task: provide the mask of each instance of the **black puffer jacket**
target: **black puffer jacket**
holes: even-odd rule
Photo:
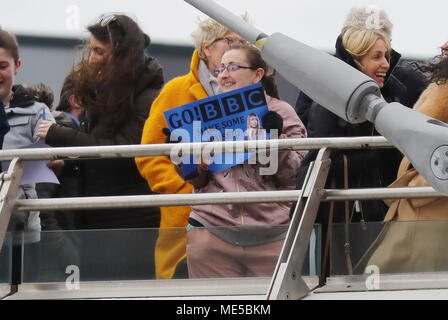
[[[395,179],[399,164],[402,158],[401,153],[395,149],[373,149],[369,150],[333,150],[331,157],[332,163],[327,185],[328,189],[332,187],[332,180],[335,188],[344,188],[344,154],[348,160],[348,166],[349,188],[365,188],[386,187]],[[372,123],[367,122],[360,124],[350,124],[313,101],[308,117],[308,137],[348,137],[371,136],[379,135]],[[387,75],[386,84],[382,90],[383,98],[389,102],[401,102],[407,93],[407,87],[396,77],[392,73],[400,58],[399,54],[393,51],[390,62],[391,67]],[[384,217],[387,207],[380,201],[363,201],[361,205],[362,212],[354,215],[353,221],[358,221],[362,219],[366,221],[381,221]],[[351,56],[342,45],[342,38],[338,37],[336,44],[336,57],[357,69],[357,65]],[[299,173],[298,188],[302,187],[303,180],[310,162],[315,160],[318,151],[311,151],[304,160]],[[337,203],[336,208],[335,221],[344,222],[342,203]],[[327,206],[322,204],[318,220],[326,220],[323,216],[327,215]],[[350,212],[353,212],[353,203],[351,203]]]
[[[46,138],[46,142],[53,147],[88,146],[131,145],[139,145],[144,124],[149,114],[150,107],[163,85],[163,73],[160,64],[151,58],[135,85],[134,105],[132,115],[112,137],[104,138],[94,134],[101,130],[104,124],[101,118],[92,118],[87,111],[82,118],[80,131],[57,125],[51,127]],[[146,195],[152,193],[146,181],[142,178],[137,169],[133,158],[116,158],[114,159],[102,159],[81,161],[82,179],[82,196],[110,196],[133,195]],[[84,228],[150,228],[159,226],[160,213],[158,208],[149,208],[145,209],[111,210],[103,212],[83,214],[85,221]]]

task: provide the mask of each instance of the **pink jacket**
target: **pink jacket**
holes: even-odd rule
[[[278,152],[278,169],[275,175],[259,175],[261,164],[251,164],[247,162],[213,174],[204,174],[188,182],[195,186],[194,193],[242,192],[254,191],[287,190],[294,189],[296,184],[296,175],[306,152],[302,151],[288,151]],[[201,223],[204,227],[221,226],[244,226],[248,227],[259,226],[273,226],[286,225],[290,223],[289,215],[290,203],[256,203],[254,204],[225,204],[194,206],[190,217]],[[277,112],[283,119],[283,131],[279,139],[292,138],[306,138],[307,134],[304,126],[292,106],[283,101],[267,96],[268,110]]]

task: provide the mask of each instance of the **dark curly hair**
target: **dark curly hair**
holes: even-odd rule
[[[102,64],[89,64],[87,55],[74,69],[72,75],[73,87],[73,94],[78,97],[80,104],[94,116],[101,119],[105,125],[97,134],[101,136],[112,136],[127,119],[134,114],[134,93],[137,80],[145,67],[145,50],[150,44],[150,37],[143,32],[135,21],[126,15],[114,15],[106,24],[102,18],[96,23],[88,27],[92,36],[97,40],[112,47],[112,55]]]
[[[43,83],[40,83],[36,85],[24,85],[28,92],[32,94],[36,100],[37,101],[45,104],[51,109],[53,105],[54,99],[54,94],[51,88]]]
[[[435,57],[434,61],[424,64],[420,64],[414,63],[414,68],[428,75],[428,83],[435,83],[439,85],[447,83],[448,77],[448,57],[443,55]]]
[[[69,75],[65,78],[62,89],[61,88],[60,99],[58,106],[56,107],[56,111],[69,112],[72,110],[72,107],[69,100],[71,96],[75,94],[75,75],[76,71],[72,70]]]

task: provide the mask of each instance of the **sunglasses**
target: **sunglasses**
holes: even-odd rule
[[[116,21],[118,25],[119,23],[119,22],[116,15],[114,14],[103,14],[105,15],[101,15],[98,19],[97,24],[100,24],[101,27],[107,27],[110,23]]]

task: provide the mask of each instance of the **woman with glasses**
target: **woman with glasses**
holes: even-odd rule
[[[195,45],[189,73],[168,82],[152,105],[150,115],[146,122],[141,140],[141,144],[158,144],[168,141],[163,129],[169,128],[164,116],[165,111],[194,101],[218,94],[219,89],[216,70],[221,64],[221,57],[228,48],[230,43],[239,42],[245,42],[245,40],[222,25],[210,18],[199,23],[199,27],[192,35]],[[185,234],[175,228],[186,228],[191,207],[161,207],[161,217],[160,230],[156,253],[156,272],[158,278],[172,278],[175,274],[177,265],[181,262],[176,276],[187,276],[186,272],[180,273],[185,267],[185,245],[186,241]],[[177,173],[174,165],[166,155],[157,157],[139,157],[135,159],[140,172],[155,192],[166,194],[178,194],[191,193],[193,190],[192,186],[182,179]]]
[[[38,135],[46,140],[46,144],[56,147],[128,145],[139,144],[145,120],[147,119],[151,105],[163,86],[163,75],[161,65],[148,54],[150,39],[133,19],[125,15],[104,15],[95,23],[89,26],[90,38],[83,58],[71,73],[73,99],[83,110],[80,120],[79,130],[42,121]],[[117,158],[81,161],[82,179],[81,196],[108,196],[145,195],[153,193],[146,182],[140,175],[133,158]],[[159,227],[160,213],[159,208],[146,208],[83,212],[77,228],[84,229],[153,228]],[[148,252],[148,260],[152,254]]]
[[[189,220],[187,250],[188,269],[190,278],[253,277],[272,276],[284,239],[289,222],[290,203],[255,203],[253,204],[222,204],[199,206],[193,206]],[[261,118],[261,125],[268,133],[281,139],[306,138],[306,130],[292,107],[287,103],[279,99],[273,73],[269,70],[258,49],[249,45],[235,44],[223,55],[218,72],[218,82],[222,92],[228,92],[261,82],[265,89],[269,112]],[[244,192],[257,191],[288,190],[294,189],[296,176],[304,155],[302,151],[280,151],[273,159],[276,169],[269,174],[263,175],[261,162],[248,161],[219,172],[209,172],[205,163],[199,165],[198,176],[188,181],[194,186],[195,193]],[[254,127],[258,127],[258,123],[254,123]]]

